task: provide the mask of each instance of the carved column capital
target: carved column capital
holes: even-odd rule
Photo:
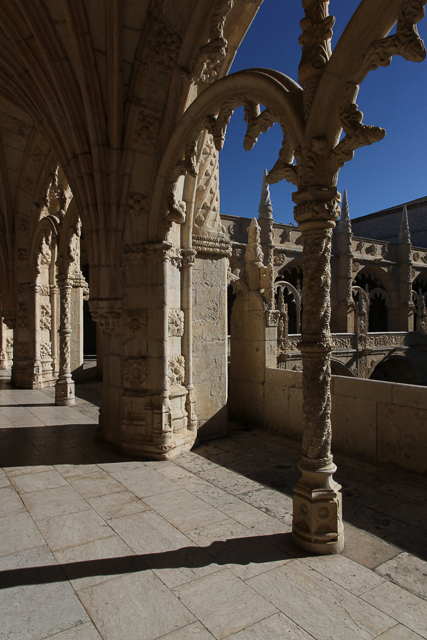
[[[121,333],[122,307],[122,299],[89,299],[89,305],[90,311],[93,318],[104,332],[110,334]]]
[[[296,205],[294,209],[294,217],[301,230],[334,228],[340,214],[340,204],[341,196],[336,187],[322,188],[313,186],[303,189],[293,194],[292,198]]]

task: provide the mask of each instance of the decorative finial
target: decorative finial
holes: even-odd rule
[[[352,233],[352,230],[350,218],[348,201],[347,190],[344,190],[343,197],[343,201],[341,211],[341,216],[337,226],[337,231],[343,233]]]
[[[399,243],[403,243],[410,244],[411,242],[411,238],[409,226],[408,216],[407,209],[406,205],[404,205],[402,210],[402,214],[401,225],[399,236]]]
[[[264,169],[262,185],[261,193],[261,197],[258,211],[259,213],[258,220],[264,219],[273,220],[273,214],[272,216],[273,209],[271,201],[269,186],[266,181],[268,173],[267,169]]]

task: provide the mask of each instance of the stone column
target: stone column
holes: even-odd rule
[[[333,474],[336,470],[331,453],[331,428],[330,355],[332,348],[330,329],[330,289],[331,277],[330,264],[332,232],[337,214],[339,196],[335,189],[307,190],[294,194],[295,208],[295,218],[301,228],[303,244],[304,306],[301,347],[303,366],[303,430],[302,459],[299,466],[302,476],[294,491],[293,502],[293,540],[300,547],[311,552],[324,554],[337,553],[343,549],[344,541],[340,487],[333,479]]]
[[[66,277],[58,278],[58,282],[60,294],[60,327],[59,331],[60,343],[60,355],[59,376],[55,386],[55,405],[67,406],[75,404],[74,383],[72,379],[71,372],[71,296],[72,284]]]
[[[185,375],[185,386],[187,390],[186,409],[188,416],[187,430],[197,433],[197,418],[195,392],[193,381],[193,329],[192,325],[193,321],[192,305],[193,285],[193,275],[192,273],[196,255],[196,251],[191,249],[182,250],[183,256],[182,279],[182,306],[184,314],[183,354],[186,362]]]

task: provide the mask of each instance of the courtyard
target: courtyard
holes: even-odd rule
[[[194,639],[287,640],[416,640],[427,637],[427,477],[335,454],[338,470],[334,477],[342,484],[346,545],[341,555],[316,557],[296,548],[291,541],[292,489],[299,478],[300,443],[244,424],[230,424],[230,436],[204,444],[172,461],[143,461],[120,456],[108,445],[94,439],[100,401],[100,382],[77,384],[75,407],[54,406],[54,389],[20,390],[11,387],[6,371],[0,378],[0,488],[0,638],[6,640],[188,640]]]

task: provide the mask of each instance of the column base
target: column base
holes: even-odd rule
[[[55,389],[55,405],[62,406],[69,406],[75,404],[75,387],[74,383],[71,379],[65,378],[67,379],[61,379],[56,382]]]
[[[341,486],[333,480],[333,474],[337,468],[332,462],[318,469],[309,468],[302,462],[299,466],[302,476],[298,484],[294,489],[293,502],[293,528],[292,535],[294,543],[299,547],[312,553],[325,555],[340,553],[344,547],[344,531],[342,519],[342,496],[340,492]]]
[[[128,455],[154,460],[171,460],[192,449],[196,437],[195,433],[184,429],[183,431],[172,435],[172,437],[167,443],[163,442],[157,442],[153,440],[133,441],[122,441],[120,448],[121,453]]]

